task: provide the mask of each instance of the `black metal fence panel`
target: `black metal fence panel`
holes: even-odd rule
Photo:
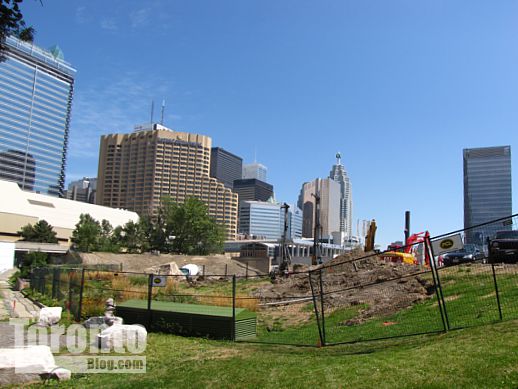
[[[201,274],[150,274],[115,271],[111,269],[34,268],[31,275],[31,289],[68,309],[77,321],[104,314],[106,299],[113,298],[127,321],[140,323],[153,330],[189,335],[260,343],[321,346],[433,333],[518,318],[518,267],[511,249],[503,245],[506,254],[504,262],[489,261],[492,240],[498,231],[516,231],[517,215],[431,238],[426,234],[420,235],[408,246],[385,252],[365,254],[351,253],[304,272],[247,276]]]
[[[513,240],[504,239],[504,244],[509,245],[500,251],[511,255],[491,256],[492,241],[503,232],[516,231],[518,224],[518,219],[516,215],[512,215],[465,229],[430,238],[434,260],[437,266],[437,279],[445,311],[448,329],[455,329],[480,325],[500,320],[518,318],[518,302],[516,290],[518,279],[518,257],[512,254],[518,249],[518,236]],[[500,260],[512,263],[500,263],[499,259]],[[492,264],[488,262],[497,262]]]
[[[332,262],[310,273],[310,278],[316,280],[312,283],[322,286],[314,289],[322,304],[321,312],[322,332],[325,345],[329,345],[405,336],[443,331],[444,327],[433,275],[430,269],[420,265],[399,263],[385,260],[384,252],[349,260]]]
[[[321,344],[317,320],[315,316],[314,301],[311,291],[311,283],[307,272],[301,272],[272,276],[267,275],[244,278],[237,276],[236,285],[236,307],[247,306],[256,316],[256,335],[242,340],[249,342],[307,346],[317,346]]]

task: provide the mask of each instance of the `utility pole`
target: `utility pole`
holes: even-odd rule
[[[282,272],[288,270],[291,260],[289,252],[287,243],[288,221],[288,213],[289,205],[285,202],[281,207],[281,209],[284,209],[284,224],[282,237],[280,250],[281,252],[281,261],[279,269]]]
[[[320,196],[317,190],[317,193],[312,195],[315,199],[315,213],[314,220],[315,218],[314,233],[313,252],[312,261],[312,265],[317,265],[321,261],[320,246],[320,234],[321,230],[320,219]]]

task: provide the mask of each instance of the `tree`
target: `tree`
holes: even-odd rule
[[[121,236],[121,245],[127,249],[129,253],[133,253],[142,252],[147,250],[149,246],[147,242],[146,235],[142,224],[138,222],[129,221],[123,226]]]
[[[159,211],[155,221],[154,222],[150,216],[144,216],[140,217],[139,222],[145,240],[149,249],[151,250],[168,251],[166,248],[165,230],[165,224],[163,216],[161,213],[161,208],[159,208]]]
[[[87,252],[93,251],[98,249],[99,245],[99,241],[101,234],[102,229],[100,224],[88,214],[81,214],[79,222],[76,224],[75,229],[72,234],[72,239],[71,239],[78,251]]]
[[[113,239],[114,230],[112,226],[107,219],[103,219],[101,222],[101,230],[98,245],[98,250],[105,252],[119,252],[120,246],[118,241]]]
[[[33,42],[35,31],[33,27],[26,27],[22,12],[21,11],[19,5],[24,0],[0,0],[0,61],[5,60],[5,43],[7,36],[14,35],[23,40]]]
[[[28,278],[33,268],[46,266],[48,262],[48,254],[40,251],[31,252],[24,254],[17,264],[20,270],[20,278]]]
[[[163,199],[162,211],[165,218],[165,235],[172,238],[171,245],[173,251],[185,254],[204,255],[222,250],[225,233],[224,228],[217,224],[208,214],[207,206],[199,199],[192,197],[186,199],[183,204],[174,203],[170,198]]]
[[[21,240],[25,241],[45,243],[58,243],[57,235],[53,228],[49,223],[44,220],[41,220],[34,224],[35,225],[28,224],[22,227],[22,229],[17,233],[22,236]]]

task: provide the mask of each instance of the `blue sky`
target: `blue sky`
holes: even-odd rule
[[[434,236],[463,226],[462,148],[512,145],[512,164],[516,167],[518,112],[518,1],[415,1],[328,0],[324,1],[286,0],[84,1],[48,0],[43,2],[27,0],[21,5],[27,22],[36,28],[36,44],[45,48],[58,43],[70,63],[77,69],[66,182],[85,176],[97,176],[99,137],[105,133],[130,132],[135,124],[149,122],[151,101],[155,100],[155,120],[159,120],[160,102],[166,100],[164,125],[177,130],[200,133],[212,137],[213,143],[242,157],[249,164],[255,158],[268,167],[268,177],[279,201],[295,202],[303,182],[328,175],[338,150],[352,182],[355,221],[376,218],[378,225],[377,242],[383,245],[403,237],[404,211],[412,211],[412,233],[427,230]],[[516,195],[516,176],[513,172],[513,190]]]

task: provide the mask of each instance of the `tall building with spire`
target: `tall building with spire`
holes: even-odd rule
[[[344,166],[341,162],[341,155],[338,151],[336,155],[336,164],[332,168],[329,177],[340,184],[340,232],[344,232],[348,238],[352,236],[352,192],[350,180]]]

